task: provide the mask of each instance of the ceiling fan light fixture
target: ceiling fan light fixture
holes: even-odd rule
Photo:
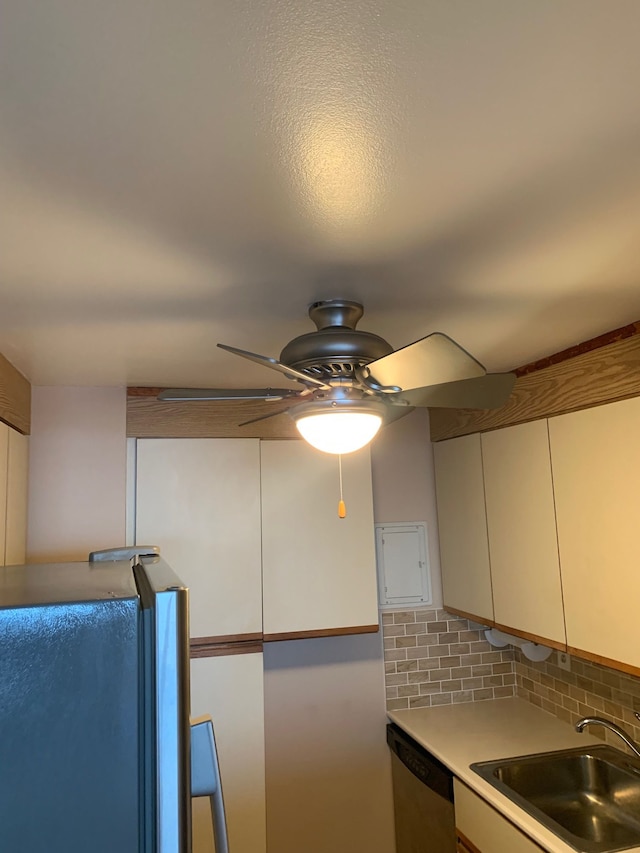
[[[326,403],[315,403],[299,405],[289,412],[294,420],[297,428],[303,438],[311,445],[322,452],[334,454],[347,454],[365,447],[375,436],[383,423],[384,405],[373,402],[354,406],[348,401],[340,403],[326,401]]]

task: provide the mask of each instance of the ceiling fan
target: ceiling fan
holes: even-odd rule
[[[442,333],[433,333],[396,351],[382,338],[372,333],[355,329],[364,312],[361,304],[351,301],[336,299],[312,303],[308,315],[317,327],[315,331],[296,337],[285,346],[278,360],[222,344],[217,345],[224,350],[277,371],[300,384],[302,388],[226,389],[168,389],[159,394],[158,399],[165,401],[216,401],[247,400],[286,401],[289,406],[262,417],[272,417],[286,411],[294,420],[303,438],[318,449],[331,453],[347,453],[364,446],[373,438],[387,415],[399,406],[409,411],[414,407],[497,408],[506,402],[516,381],[513,373],[488,374],[483,366],[452,339]]]

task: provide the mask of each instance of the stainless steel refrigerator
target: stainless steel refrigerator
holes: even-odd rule
[[[191,853],[191,778],[189,700],[188,591],[164,561],[157,557],[113,561],[0,567],[0,850],[16,853]]]

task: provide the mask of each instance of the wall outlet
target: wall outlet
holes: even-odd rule
[[[571,671],[571,659],[568,653],[559,651],[558,654],[558,666],[562,669],[567,671]]]

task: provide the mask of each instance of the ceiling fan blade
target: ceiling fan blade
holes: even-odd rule
[[[515,373],[495,373],[473,378],[424,387],[401,393],[398,397],[412,406],[420,407],[487,409],[498,408],[506,403],[514,386],[516,378]]]
[[[479,377],[486,374],[485,369],[480,363],[449,337],[440,333],[434,333],[390,354],[367,364],[362,370],[363,382],[374,390],[395,388],[407,390]]]
[[[329,386],[314,377],[309,376],[286,365],[273,358],[257,354],[226,345],[218,343],[218,347],[233,354],[237,355],[261,365],[279,371],[289,378],[300,381],[318,388],[327,389]]]
[[[285,399],[297,399],[305,393],[292,389],[276,389],[268,388],[266,389],[168,389],[163,391],[158,395],[157,399],[162,401],[171,402],[202,401],[231,401],[254,400],[277,401]]]
[[[240,427],[246,426],[261,421],[274,417],[287,413],[288,408],[280,408],[279,410],[245,421],[237,425]]]

